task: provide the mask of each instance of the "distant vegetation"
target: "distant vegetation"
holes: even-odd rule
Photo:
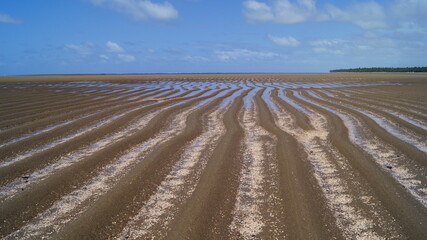
[[[344,69],[340,69],[330,70],[330,72],[427,72],[427,67],[408,67],[404,68],[362,68]]]

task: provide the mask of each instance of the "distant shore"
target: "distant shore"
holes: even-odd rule
[[[10,75],[0,76],[0,82],[64,82],[87,81],[176,81],[183,81],[236,80],[282,81],[299,82],[313,81],[318,82],[328,82],[340,80],[343,81],[363,81],[384,80],[389,81],[394,79],[399,80],[405,79],[410,80],[425,81],[427,77],[427,73],[385,72],[387,73],[373,72],[334,72],[332,73],[179,73],[131,74],[56,74],[34,75]]]
[[[376,67],[372,68],[358,68],[344,69],[340,69],[330,70],[330,72],[404,72],[408,73],[419,72],[427,72],[427,67],[414,67],[394,68],[383,68]]]

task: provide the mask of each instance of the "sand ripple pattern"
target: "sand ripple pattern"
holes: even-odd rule
[[[350,239],[427,239],[427,82],[427,75],[335,74],[191,74],[187,75],[171,75],[111,76],[108,80],[93,76],[60,76],[24,81],[0,82],[0,238],[5,239]]]

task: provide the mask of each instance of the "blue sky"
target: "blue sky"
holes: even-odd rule
[[[427,0],[399,0],[379,1],[351,0],[347,1],[335,0],[171,0],[16,0],[10,1],[2,0],[0,4],[0,75],[17,74],[100,73],[161,73],[184,72],[325,72],[337,68],[363,67],[427,66]]]

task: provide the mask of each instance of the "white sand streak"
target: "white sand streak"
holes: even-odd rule
[[[0,199],[11,197],[15,193],[21,189],[27,187],[32,184],[36,184],[44,179],[54,172],[69,166],[89,156],[115,142],[119,141],[124,138],[129,134],[135,131],[144,127],[158,112],[154,112],[146,115],[134,122],[124,129],[121,130],[88,146],[86,146],[74,152],[68,154],[62,157],[57,161],[51,165],[30,174],[29,182],[27,182],[23,179],[19,178],[12,182],[4,186],[0,187]]]
[[[226,109],[221,108],[210,114],[206,128],[202,134],[194,140],[187,146],[185,151],[177,162],[173,167],[172,170],[135,217],[133,217],[117,238],[121,239],[128,238],[134,239],[151,238],[162,238],[166,231],[158,232],[159,228],[164,230],[168,228],[170,222],[174,217],[178,208],[193,192],[200,177],[201,173],[205,167],[209,156],[219,139],[225,133],[225,128],[221,122],[221,118]]]
[[[383,106],[375,106],[375,109],[377,109],[389,114],[399,118],[404,121],[405,121],[413,125],[423,129],[423,130],[427,130],[427,123],[424,121],[420,119],[418,119],[414,116],[413,115],[409,116],[411,114],[405,114],[401,112],[398,112],[394,110],[389,109]],[[319,91],[321,92],[331,97],[331,96],[335,98],[335,96],[325,91]],[[353,101],[351,102],[357,101],[357,99],[353,99],[351,98],[347,100]],[[367,103],[363,103],[361,104],[365,104]],[[383,105],[385,104],[380,104]]]
[[[311,113],[308,109],[303,107],[304,106],[299,105],[286,96],[283,91],[282,89],[278,91],[278,97],[280,98],[287,103],[296,109],[307,115],[311,114]]]
[[[47,132],[74,122],[78,120],[92,116],[98,113],[101,113],[109,110],[115,108],[114,106],[112,107],[106,108],[102,110],[99,110],[89,114],[84,115],[74,119],[61,123],[52,125],[41,130],[31,133],[22,136],[11,140],[5,143],[1,144],[0,143],[0,148],[17,142],[39,134]],[[60,138],[57,144],[54,143],[43,146],[38,149],[25,153],[23,153],[15,159],[6,160],[5,162],[0,163],[0,167],[5,166],[25,158],[34,153],[40,151],[40,149],[45,150],[45,149],[53,147],[52,144],[55,145],[59,144],[63,142]],[[76,137],[75,134],[80,135],[78,131],[77,133],[71,134],[63,138],[66,138],[70,139]],[[170,93],[170,91],[166,92],[163,92],[156,95],[158,95],[162,96],[166,95]],[[134,103],[147,101],[147,99],[144,99]],[[83,133],[89,130],[83,130],[82,133]],[[149,104],[147,105],[143,105],[146,106],[151,105],[153,104]],[[104,121],[108,121],[110,120],[106,120]],[[137,107],[140,108],[141,106]],[[132,110],[128,111],[131,112]],[[95,126],[98,127],[100,126]],[[92,127],[87,127],[90,128]]]
[[[151,99],[152,98],[163,96],[171,93],[175,89],[163,89],[159,88],[154,91],[147,92],[142,94],[140,94],[130,97],[127,98],[127,101],[131,101],[134,103],[146,101]],[[171,94],[170,97],[174,96],[176,94]],[[149,95],[153,95],[148,98],[146,97]]]
[[[132,148],[114,162],[104,167],[99,174],[82,187],[65,196],[46,211],[40,214],[21,229],[7,236],[5,239],[32,239],[46,237],[58,231],[63,225],[72,220],[88,208],[91,203],[95,202],[97,198],[113,187],[115,182],[122,176],[136,163],[143,160],[146,155],[154,149],[156,145],[171,139],[181,132],[185,127],[185,120],[187,115],[194,110],[189,109],[178,114],[165,130],[154,137]]]
[[[262,232],[265,225],[260,210],[261,205],[266,193],[263,188],[263,182],[265,181],[264,164],[267,154],[263,145],[262,136],[268,136],[268,133],[261,127],[257,124],[255,108],[253,107],[248,109],[245,109],[243,117],[243,127],[245,131],[245,146],[243,167],[240,178],[240,183],[237,194],[237,198],[234,210],[233,219],[230,227],[231,231],[237,231],[243,239],[251,239],[258,235]]]
[[[403,153],[383,142],[377,137],[370,132],[364,126],[358,119],[353,116],[344,113],[337,109],[324,106],[305,98],[301,97],[302,100],[312,103],[339,116],[343,121],[349,132],[349,137],[352,142],[356,144],[373,157],[377,164],[379,164],[385,171],[389,172],[394,179],[406,188],[413,197],[426,207],[427,207],[427,181],[424,168],[420,167],[416,162],[406,157]]]
[[[427,122],[420,119],[417,119],[413,116],[409,116],[405,114],[403,114],[399,112],[393,111],[388,109],[380,108],[381,110],[386,112],[390,114],[398,117],[404,121],[405,121],[412,124],[413,125],[423,129],[423,130],[427,130]]]
[[[375,108],[397,117],[404,121],[405,121],[413,125],[423,129],[423,130],[427,130],[427,122],[411,114],[406,114],[385,108],[386,107],[381,107],[375,106]],[[353,101],[354,101],[354,99],[350,99]]]
[[[376,103],[380,103],[381,105],[395,108],[409,112],[415,114],[423,116],[427,116],[426,112],[421,112],[414,109],[413,108],[417,108],[417,105],[406,105],[402,102],[405,100],[401,99],[400,101],[395,101],[390,98],[385,99],[383,98],[376,97],[376,93],[372,93],[368,96],[366,92],[365,93],[361,91],[353,91],[346,89],[327,89],[331,92],[335,94],[341,94],[346,97],[347,100],[351,100],[354,101],[359,99],[363,99],[363,100]]]
[[[16,138],[4,143],[0,144],[0,148],[6,146],[20,141],[39,134],[47,132],[52,130],[66,125],[74,122],[81,119],[89,117],[98,113],[101,112],[106,111],[104,110],[100,110],[102,111],[91,112],[93,113],[83,115],[73,119],[57,124],[54,124],[47,127],[43,129],[30,133],[24,135],[20,137]]]
[[[0,167],[8,166],[9,165],[29,157],[40,152],[47,150],[61,144],[87,133],[88,132],[103,126],[115,120],[116,119],[121,117],[129,113],[139,109],[141,107],[137,107],[139,108],[132,109],[122,113],[112,116],[90,125],[79,130],[64,137],[55,140],[49,143],[37,148],[24,153],[20,154],[17,156],[0,163]]]
[[[418,111],[413,108],[427,110],[427,107],[419,104],[423,104],[419,102],[417,104],[413,103],[408,103],[407,100],[401,99],[397,101],[390,97],[386,99],[377,97],[377,96],[376,92],[370,92],[368,97],[366,91],[365,93],[357,91],[345,89],[347,90],[344,90],[340,89],[339,93],[340,92],[344,92],[345,97],[350,97],[354,99],[359,98],[361,98],[372,101],[377,101],[381,102],[381,104],[394,107],[397,108],[417,114],[421,115],[425,117],[427,114],[424,112]],[[347,93],[352,93],[350,94]],[[364,94],[362,95],[359,94]]]
[[[350,106],[346,104],[338,103],[342,106],[355,110],[362,114],[367,116],[376,122],[380,126],[388,132],[398,138],[412,145],[417,148],[421,151],[427,154],[427,142],[426,136],[422,136],[408,129],[404,128],[396,123],[387,119],[380,115],[370,111],[353,106]],[[310,91],[307,91],[309,95],[315,98],[323,100],[329,102],[333,103],[332,101],[322,98],[316,94]]]
[[[280,128],[295,137],[304,148],[307,154],[309,162],[312,164],[315,178],[320,186],[327,201],[328,206],[333,212],[337,225],[341,230],[347,239],[384,239],[384,236],[380,236],[374,230],[377,224],[381,224],[385,220],[376,218],[374,213],[370,215],[366,210],[356,208],[354,204],[360,196],[356,196],[349,194],[349,181],[340,173],[340,169],[350,169],[347,162],[343,160],[344,158],[329,142],[328,137],[329,131],[326,126],[326,119],[320,115],[311,110],[312,114],[308,115],[313,126],[314,130],[305,131],[299,128],[290,121],[291,117],[282,110],[280,113],[276,113],[275,119]],[[365,202],[364,209],[369,209],[369,205],[374,204],[371,202]],[[333,154],[328,154],[328,151],[333,151]]]
[[[32,184],[36,184],[44,179],[49,175],[58,170],[69,166],[85,158],[115,142],[119,141],[124,138],[128,135],[135,131],[144,127],[157,113],[155,112],[146,115],[132,123],[124,129],[121,130],[88,146],[62,157],[57,161],[53,164],[46,167],[30,174],[30,178],[28,179],[19,178],[12,182],[4,186],[0,187],[0,200],[11,197],[14,194],[19,191],[23,188],[27,187]],[[188,100],[177,103],[163,109],[166,109],[171,107],[180,105],[192,100]],[[214,99],[218,96],[214,96],[208,99]]]

